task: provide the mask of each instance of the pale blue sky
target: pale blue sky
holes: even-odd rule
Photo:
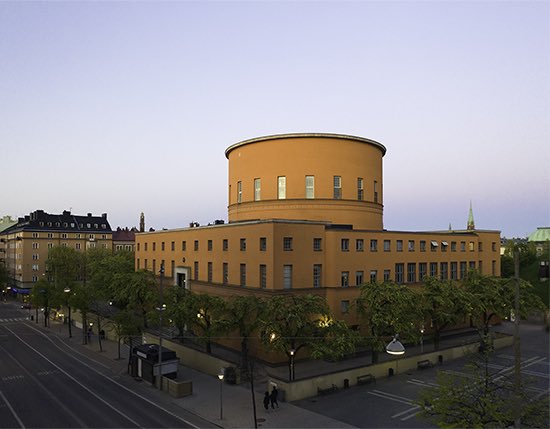
[[[55,213],[71,208],[77,214],[108,212],[111,226],[137,226],[140,212],[144,210],[148,227],[183,227],[193,220],[204,224],[227,216],[227,162],[223,150],[238,141],[263,135],[294,132],[325,132],[357,135],[379,141],[388,148],[384,161],[385,228],[395,230],[465,228],[471,199],[478,229],[500,229],[505,236],[525,236],[539,226],[550,226],[550,7],[548,1],[390,2],[351,1],[295,2],[18,2],[2,1],[0,5],[0,215],[22,216],[38,208]]]

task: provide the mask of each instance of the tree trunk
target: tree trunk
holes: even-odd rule
[[[372,351],[372,364],[377,364],[379,361],[379,351],[378,351],[373,348]]]
[[[440,347],[441,333],[440,329],[434,329],[433,335],[434,345],[434,349],[435,351],[439,351]]]

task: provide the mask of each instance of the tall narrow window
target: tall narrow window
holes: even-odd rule
[[[427,274],[427,263],[423,262],[419,263],[419,281],[423,281],[425,278]]]
[[[341,274],[341,286],[344,287],[348,287],[349,285],[349,271],[342,271]]]
[[[258,267],[260,268],[259,273],[260,271],[260,288],[265,289],[267,285],[267,270],[266,265],[262,264]]]
[[[407,266],[407,281],[408,283],[412,283],[416,282],[416,264],[414,263],[408,263]]]
[[[370,281],[371,283],[375,283],[377,280],[377,270],[371,270],[370,273]],[[389,281],[389,278],[388,279]]]
[[[194,280],[199,280],[199,263],[200,262],[196,261],[194,263]],[[154,262],[153,260],[153,264],[154,266]]]
[[[279,176],[278,179],[278,199],[286,199],[286,176]]]
[[[357,178],[357,199],[360,201],[364,200],[364,191],[363,178]]]
[[[314,176],[306,176],[306,181],[305,185],[306,189],[306,198],[309,199],[313,199],[314,197]]]
[[[228,284],[228,263],[226,262],[224,262],[222,266],[222,280],[223,284]]]
[[[266,237],[260,237],[260,240],[259,245],[260,251],[266,251],[267,247],[267,241]]]
[[[441,262],[440,265],[440,279],[443,280],[447,280],[448,278],[448,263],[446,262]]]
[[[254,200],[256,201],[260,201],[261,197],[261,180],[260,178],[256,178],[255,180],[254,178]]]
[[[378,203],[378,185],[377,181],[374,181],[373,187],[374,197],[374,202],[377,203]]]
[[[246,287],[246,264],[240,264],[240,286],[244,287],[245,285]]]
[[[364,272],[362,271],[356,271],[356,286],[359,286],[363,284],[364,282]]]
[[[207,274],[208,282],[212,283],[213,271],[213,264],[212,262],[208,262],[207,267]]]
[[[291,289],[292,287],[292,276],[293,266],[291,265],[284,265],[283,268],[283,285],[284,289]]]
[[[432,277],[436,277],[437,275],[437,262],[430,262],[430,276]]]
[[[316,288],[322,287],[321,286],[322,264],[314,264],[313,267],[313,287]]]
[[[399,284],[403,283],[404,279],[404,264],[402,263],[396,263],[395,266],[395,282]]]
[[[237,183],[237,203],[241,203],[242,201],[242,183],[243,182],[239,181]]]
[[[334,199],[341,199],[342,197],[342,191],[341,176],[334,176],[333,180],[334,194]]]

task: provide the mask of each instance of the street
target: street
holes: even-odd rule
[[[192,416],[185,416],[183,410],[169,410],[169,404],[159,405],[136,391],[133,385],[140,386],[133,379],[114,373],[110,368],[74,349],[58,335],[43,329],[27,319],[29,311],[17,308],[16,303],[1,303],[0,311],[0,428],[30,427],[45,428],[68,428],[83,427],[120,428],[139,427],[143,428],[164,427],[206,427],[211,425]]]

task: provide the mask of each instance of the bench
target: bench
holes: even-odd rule
[[[433,363],[430,360],[426,359],[427,360],[422,360],[417,362],[417,368],[420,369],[424,369],[433,367]]]
[[[334,384],[331,385],[333,386],[323,389],[318,387],[318,395],[323,395],[327,394],[334,393],[338,390],[337,386]]]
[[[366,374],[357,377],[357,383],[358,385],[367,384],[372,382],[376,383],[376,379],[374,375],[370,374]]]

